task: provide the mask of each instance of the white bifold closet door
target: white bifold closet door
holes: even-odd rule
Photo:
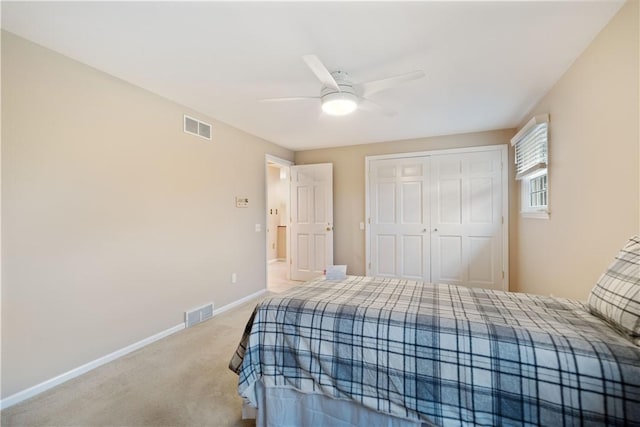
[[[430,280],[429,237],[429,157],[418,157],[406,159],[393,159],[373,161],[370,166],[370,237],[371,245],[369,266],[374,276],[395,277],[423,280]]]
[[[367,270],[370,275],[424,280],[436,283],[446,283],[503,290],[503,252],[502,153],[496,150],[448,154],[441,154],[416,157],[372,160],[369,169],[369,224],[370,260]]]
[[[502,186],[501,157],[499,151],[488,151],[471,153],[433,156],[431,164],[432,183],[430,196],[432,205],[430,222],[431,226],[431,281],[435,283],[445,283],[492,289],[502,289],[503,280],[502,231]]]

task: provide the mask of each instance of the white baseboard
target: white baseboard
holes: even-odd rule
[[[104,356],[73,369],[48,380],[7,397],[7,398],[0,400],[0,410],[5,409],[21,402],[92,370],[98,367],[121,357],[143,347],[170,335],[179,331],[185,328],[185,323],[180,324],[170,328]]]
[[[182,323],[116,351],[104,356],[50,379],[0,400],[0,410],[5,409],[37,395],[63,383],[132,352],[186,328],[183,322]],[[213,316],[218,315],[267,293],[267,289],[263,289],[213,311]]]
[[[242,298],[241,299],[226,305],[217,309],[212,312],[214,317],[227,311],[240,305],[257,298],[268,292],[267,289],[264,289],[259,291]]]

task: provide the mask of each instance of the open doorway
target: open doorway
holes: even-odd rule
[[[266,250],[267,288],[270,292],[280,293],[302,282],[290,280],[289,222],[290,212],[289,204],[290,200],[289,189],[291,162],[272,156],[266,155],[266,162]]]

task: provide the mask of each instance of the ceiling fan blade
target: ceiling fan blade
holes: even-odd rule
[[[273,102],[292,101],[299,101],[314,100],[318,100],[321,98],[319,97],[283,97],[281,98],[274,98],[260,99],[259,102]]]
[[[359,85],[362,96],[366,96],[392,88],[405,82],[422,78],[426,75],[423,70],[418,70],[412,72],[383,79],[363,83]]]
[[[368,99],[360,98],[359,100],[358,107],[364,110],[370,111],[382,114],[389,117],[395,116],[397,113],[393,110],[382,106]]]
[[[320,81],[324,86],[331,88],[341,93],[341,90],[339,86],[328,70],[316,55],[309,54],[311,55],[305,55],[302,57],[307,65]]]

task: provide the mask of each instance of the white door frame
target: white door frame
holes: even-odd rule
[[[370,166],[371,162],[376,160],[421,157],[443,154],[460,154],[487,151],[497,151],[501,152],[502,172],[502,209],[504,220],[502,225],[503,269],[505,276],[503,282],[503,290],[509,290],[509,222],[508,159],[508,144],[501,144],[499,145],[494,145],[447,149],[423,151],[419,152],[402,153],[370,156],[365,157],[365,263],[365,270],[367,275],[371,274],[370,234],[371,230],[370,223],[371,213],[370,209],[369,184],[369,180]]]
[[[265,289],[268,288],[268,253],[267,249],[269,242],[269,237],[267,231],[269,222],[268,207],[268,184],[269,180],[268,173],[268,164],[273,163],[287,168],[287,180],[290,176],[289,167],[295,164],[294,162],[274,156],[269,154],[265,154],[265,209],[264,213],[265,217],[265,243],[264,241],[265,255],[264,263],[265,271]],[[290,246],[290,226],[286,226],[286,261],[288,263],[287,275],[287,279],[290,279],[290,252],[289,254]],[[286,204],[287,202],[287,212],[289,212],[290,206],[290,197],[287,197]],[[286,224],[289,224],[288,219]]]

